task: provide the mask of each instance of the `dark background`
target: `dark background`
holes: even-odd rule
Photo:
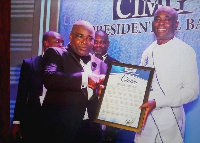
[[[9,81],[9,77],[10,55],[9,57],[10,49],[10,0],[1,0],[0,5],[0,143],[9,143],[9,136],[10,132],[9,123],[9,100],[10,95],[9,91],[10,87]]]

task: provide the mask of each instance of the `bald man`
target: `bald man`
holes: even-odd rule
[[[154,15],[153,28],[155,36],[157,40],[152,43],[143,53],[140,65],[155,68],[155,71],[152,83],[152,89],[149,96],[149,101],[143,104],[140,108],[146,108],[145,113],[145,118],[142,129],[141,133],[137,133],[135,137],[135,143],[184,143],[185,119],[185,114],[183,104],[186,104],[196,99],[197,99],[199,91],[199,80],[198,71],[195,51],[194,51],[192,47],[176,37],[175,36],[175,32],[178,25],[179,24],[177,11],[171,7],[167,6],[162,6],[157,9]]]
[[[94,44],[93,51],[96,57],[97,57],[103,61],[107,64],[111,62],[118,62],[117,60],[108,55],[108,49],[110,45],[110,43],[108,35],[105,31],[101,30],[99,30],[95,32],[95,39]]]
[[[81,134],[85,128],[90,128],[84,125],[90,125],[94,119],[97,107],[98,101],[98,91],[99,85],[104,81],[104,76],[100,76],[106,73],[107,68],[106,64],[94,56],[90,54],[92,49],[94,45],[94,41],[95,33],[92,24],[86,21],[82,20],[74,23],[72,30],[69,36],[70,42],[65,48],[50,48],[45,52],[44,57],[44,84],[47,89],[47,93],[43,104],[44,126],[44,137],[43,141],[50,143],[78,143],[80,138],[84,137],[83,142],[92,142],[99,143],[98,139],[90,133],[83,136]],[[99,131],[99,137],[102,135]]]
[[[44,94],[45,94],[43,86],[42,75],[42,59],[43,59],[42,55],[41,55],[33,57],[24,59],[21,67],[20,76],[18,87],[17,97],[15,106],[13,122],[13,126],[11,132],[15,141],[19,139],[24,143],[34,143],[39,141],[40,140],[39,136],[41,116],[41,107],[40,98]],[[50,47],[56,47],[60,48],[63,47],[64,43],[63,37],[58,33],[54,31],[49,31],[44,33],[42,42],[43,48],[43,52],[44,52]]]

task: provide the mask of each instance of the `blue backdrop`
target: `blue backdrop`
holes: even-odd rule
[[[94,25],[95,30],[102,29],[106,31],[109,35],[110,42],[111,42],[108,53],[114,58],[115,58],[121,62],[138,65],[140,62],[141,55],[144,50],[155,40],[154,34],[152,32],[152,25],[153,15],[155,11],[158,7],[158,5],[168,5],[174,7],[178,11],[179,15],[179,26],[177,30],[176,36],[184,41],[193,47],[197,54],[198,68],[200,73],[200,52],[199,48],[200,42],[200,5],[199,0],[131,0],[65,0],[61,0],[60,7],[59,28],[59,32],[64,36],[65,44],[66,46],[69,41],[69,34],[71,30],[73,23],[78,20],[86,20],[90,22]],[[184,105],[186,113],[186,122],[185,143],[200,143],[199,132],[200,134],[200,100],[199,98],[190,104]],[[125,138],[127,143],[133,139],[133,135],[134,133],[126,131],[122,131],[119,141],[120,142],[121,138]]]

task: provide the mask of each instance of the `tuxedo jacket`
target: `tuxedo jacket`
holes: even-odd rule
[[[53,47],[48,49],[45,53],[43,58],[44,62],[43,68],[44,74],[44,84],[47,89],[47,92],[43,103],[44,119],[44,127],[46,135],[45,141],[49,141],[52,142],[56,141],[57,143],[62,142],[69,142],[73,140],[73,138],[77,131],[81,122],[83,119],[86,108],[87,107],[89,119],[93,119],[95,115],[98,102],[98,97],[95,93],[89,101],[87,95],[87,90],[81,89],[82,81],[82,75],[83,69],[79,62],[68,49],[64,47],[62,48]],[[102,61],[95,57],[96,56],[91,55],[91,66],[92,72],[99,75],[102,74],[106,74],[107,68],[106,64]]]
[[[109,64],[111,62],[120,62],[118,61],[117,60],[113,58],[108,55],[107,55],[106,59],[103,61],[107,64]]]
[[[15,107],[14,112],[14,116],[13,121],[20,121],[21,129],[23,131],[28,133],[27,129],[28,130],[35,130],[32,128],[35,128],[39,121],[41,116],[40,113],[41,107],[39,98],[42,94],[43,87],[42,76],[42,56],[35,56],[37,57],[33,57],[25,59],[24,59],[22,64],[21,69],[18,87],[18,89]]]

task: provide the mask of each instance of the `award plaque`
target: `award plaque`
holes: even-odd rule
[[[142,125],[145,109],[138,109],[142,104],[148,101],[148,98],[151,87],[151,84],[154,72],[154,68],[139,66],[121,63],[115,62],[111,62],[108,66],[108,68],[104,82],[105,87],[102,91],[99,100],[95,122],[102,124],[111,126],[132,131],[137,132],[141,132]]]

